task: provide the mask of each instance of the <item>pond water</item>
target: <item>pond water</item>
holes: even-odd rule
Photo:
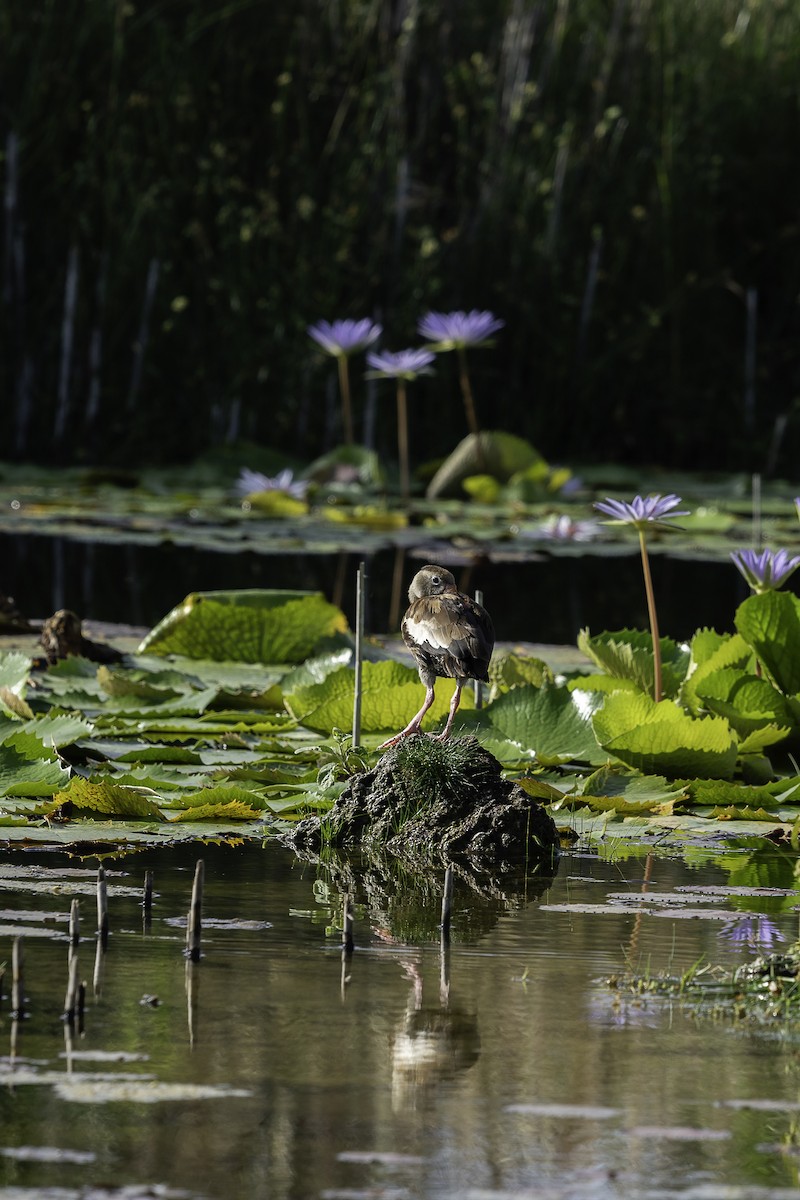
[[[31,618],[46,617],[63,606],[97,621],[152,627],[190,592],[234,588],[296,588],[319,591],[343,609],[353,624],[355,608],[355,583],[359,554],[260,554],[252,552],[223,553],[170,545],[146,546],[40,537],[0,535],[0,551],[4,565],[1,590],[15,598],[19,610]],[[576,554],[538,555],[491,562],[479,558],[472,566],[452,565],[463,591],[482,590],[500,640],[574,645],[579,630],[586,625],[593,630],[649,627],[639,557],[634,545],[629,554],[601,556],[575,548]],[[683,559],[656,553],[651,560],[662,634],[683,640],[703,625],[733,632],[733,614],[749,590],[731,563]],[[367,630],[375,634],[397,632],[411,578],[424,560],[411,551],[399,558],[393,549],[365,556],[368,575]]]
[[[730,966],[751,957],[735,936],[759,928],[792,940],[797,936],[800,891],[757,895],[735,879],[794,879],[792,860],[770,852],[678,857],[637,854],[610,862],[593,854],[565,854],[554,878],[484,882],[483,895],[456,881],[450,949],[438,940],[439,896],[402,879],[387,889],[363,875],[355,893],[355,952],[344,959],[340,947],[341,903],[333,877],[269,842],[202,847],[206,876],[203,958],[195,965],[184,959],[184,926],[198,846],[147,851],[107,861],[111,933],[105,953],[93,938],[96,861],[41,848],[0,854],[0,958],[10,961],[14,928],[25,928],[27,1017],[12,1021],[7,993],[0,1010],[0,1197],[157,1196],[343,1200],[372,1197],[477,1200],[645,1197],[799,1197],[797,1142],[800,1078],[797,1038],[776,1023],[753,1030],[731,1019],[699,1015],[686,1005],[606,987],[604,980],[631,964],[644,971],[681,973],[701,959]],[[66,918],[74,891],[81,894],[80,974],[89,987],[83,1033],[62,1022],[67,962]],[[140,887],[146,868],[154,870],[156,896],[151,923],[143,924]]]

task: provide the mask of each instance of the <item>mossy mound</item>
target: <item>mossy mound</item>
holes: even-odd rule
[[[502,776],[500,763],[473,736],[442,742],[422,734],[409,736],[387,751],[373,770],[353,777],[327,816],[303,820],[288,837],[294,847],[316,851],[325,846],[386,852],[413,865],[467,861],[483,870],[518,869],[523,861],[555,859],[558,845],[557,829],[546,811],[522,789]]]

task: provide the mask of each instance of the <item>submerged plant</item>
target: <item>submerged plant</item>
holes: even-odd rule
[[[358,320],[344,319],[331,322],[323,320],[307,327],[308,334],[325,352],[337,360],[342,409],[344,436],[345,443],[349,445],[354,442],[354,436],[348,365],[350,356],[363,350],[377,341],[382,332],[382,326],[366,318]]]
[[[800,556],[790,556],[786,550],[781,549],[777,551],[766,549],[759,551],[751,549],[741,549],[731,552],[731,558],[755,594],[760,594],[781,588],[791,575],[800,565]]]
[[[680,498],[673,494],[664,496],[654,494],[647,497],[637,496],[629,503],[608,498],[594,503],[594,508],[611,518],[613,522],[634,526],[638,532],[653,649],[654,667],[654,701],[660,702],[662,694],[662,670],[660,642],[656,607],[647,547],[646,534],[648,527],[670,528],[665,522],[675,517],[688,515],[687,511],[676,511],[676,506],[681,503]]]
[[[455,350],[458,356],[459,370],[459,379],[469,431],[475,436],[480,454],[480,429],[467,367],[466,348],[480,345],[490,345],[489,339],[504,326],[505,322],[486,310],[473,310],[466,312],[461,310],[448,313],[431,311],[421,318],[418,324],[418,333],[428,341],[430,350],[441,352]]]
[[[432,374],[430,366],[436,356],[432,351],[421,349],[408,349],[396,352],[367,353],[367,363],[371,369],[367,377],[378,378],[392,378],[396,379],[397,395],[398,450],[400,467],[401,493],[404,500],[408,500],[410,493],[410,483],[408,437],[408,425],[406,384],[413,381],[421,374]]]

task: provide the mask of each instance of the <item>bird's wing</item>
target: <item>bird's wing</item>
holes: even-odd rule
[[[494,643],[494,633],[491,619],[483,609],[467,597],[447,595],[442,597],[424,597],[414,601],[406,612],[402,625],[403,636],[409,646],[437,656],[448,654],[488,662]]]

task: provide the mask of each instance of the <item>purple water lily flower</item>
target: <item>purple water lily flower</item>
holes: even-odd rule
[[[673,511],[681,501],[677,495],[671,494],[665,495],[653,494],[646,497],[638,495],[629,503],[608,498],[604,501],[596,501],[593,507],[614,520],[640,528],[648,524],[658,524],[672,518],[689,515],[687,511]]]
[[[371,370],[368,374],[372,377],[403,379],[411,382],[420,374],[431,374],[430,365],[436,359],[433,352],[422,349],[406,349],[396,352],[368,352],[366,360]]]
[[[800,564],[800,556],[790,556],[784,548],[777,551],[766,549],[759,551],[749,549],[743,549],[731,552],[731,558],[744,577],[753,592],[762,593],[780,588]]]
[[[327,353],[334,357],[346,357],[362,350],[377,341],[383,331],[381,325],[366,318],[360,320],[344,319],[331,322],[323,320],[307,327],[307,333]]]
[[[505,326],[505,322],[489,311],[472,310],[446,313],[430,311],[418,321],[418,332],[439,350],[443,351],[462,348],[482,344],[496,332]]]
[[[633,526],[638,532],[653,649],[654,681],[654,701],[660,703],[662,696],[662,669],[660,640],[655,600],[646,541],[647,527],[670,527],[665,523],[671,518],[688,515],[687,511],[676,511],[676,506],[682,502],[676,494],[661,495],[653,494],[647,497],[636,495],[630,503],[607,498],[603,501],[594,501],[594,508],[617,522]]]
[[[291,468],[286,468],[278,473],[275,477],[269,477],[259,472],[255,472],[245,467],[241,471],[235,486],[236,494],[243,497],[253,493],[271,491],[279,491],[298,499],[303,499],[307,492],[309,485],[308,481],[294,478]]]

